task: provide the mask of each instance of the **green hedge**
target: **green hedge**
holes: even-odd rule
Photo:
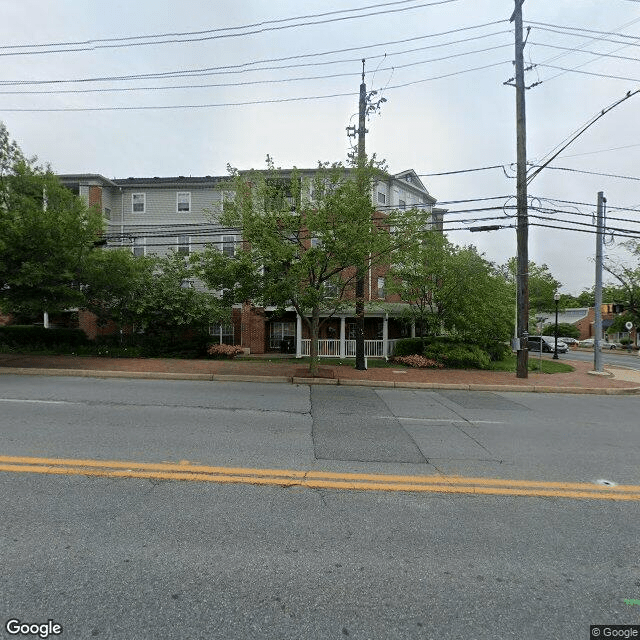
[[[79,346],[89,344],[86,334],[81,329],[57,328],[46,328],[38,326],[11,325],[0,327],[0,342],[11,348],[27,349],[32,350]]]
[[[435,338],[414,338],[398,340],[393,354],[399,357],[411,355],[421,355],[434,360],[450,368],[475,368],[484,369],[489,367],[491,360],[502,360],[510,350],[509,346],[498,343],[493,343],[488,347],[460,342],[459,339],[448,337],[439,337]]]

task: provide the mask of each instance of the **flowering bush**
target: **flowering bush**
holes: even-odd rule
[[[436,368],[440,369],[444,368],[444,365],[436,360],[419,355],[406,355],[393,358],[394,362],[398,362],[407,366],[418,368]]]
[[[222,344],[213,344],[208,347],[207,352],[209,355],[215,358],[225,358],[232,359],[236,356],[243,353],[243,349],[240,347],[230,345]]]

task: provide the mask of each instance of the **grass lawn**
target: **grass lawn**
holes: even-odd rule
[[[574,371],[574,367],[563,362],[556,360],[548,359],[544,358],[540,359],[529,354],[528,367],[529,371],[549,374],[556,373],[566,373]],[[516,372],[517,356],[512,354],[504,360],[491,363],[490,370],[497,371]]]
[[[551,374],[556,373],[566,373],[574,371],[574,367],[563,362],[546,359],[540,360],[529,355],[529,371]],[[517,359],[513,353],[504,360],[491,363],[489,370],[496,371],[515,372]],[[386,361],[381,358],[367,358],[367,368],[392,368],[396,369],[403,368],[411,369],[398,362]],[[336,358],[320,358],[319,366],[355,366],[355,359],[351,358],[340,359]],[[304,357],[299,359],[293,358],[275,358],[270,361],[276,363],[297,364],[308,367],[309,358]],[[266,362],[264,358],[253,358],[246,356],[238,359],[244,361]]]

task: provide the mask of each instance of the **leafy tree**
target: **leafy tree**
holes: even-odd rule
[[[191,265],[195,273],[211,291],[215,291],[220,303],[227,308],[231,308],[233,304],[253,300],[262,294],[262,275],[258,266],[253,260],[251,252],[243,250],[237,251],[234,256],[230,257],[221,252],[218,247],[208,246],[201,252],[191,255]]]
[[[248,252],[254,265],[262,267],[261,290],[255,300],[284,309],[292,305],[308,327],[311,336],[310,371],[316,374],[318,366],[317,346],[320,327],[352,298],[356,266],[388,253],[391,235],[374,222],[375,210],[370,199],[371,188],[362,189],[363,182],[371,185],[378,173],[372,161],[364,168],[349,170],[339,164],[320,164],[312,179],[304,180],[295,168],[289,178],[283,178],[268,157],[267,171],[241,174],[233,170],[229,190],[233,195],[221,213],[220,220],[225,226],[242,228]]]
[[[424,235],[424,241],[414,243],[405,249],[402,260],[391,268],[389,289],[410,304],[407,319],[421,327],[421,335],[436,336],[444,332],[452,333],[472,342],[486,344],[495,339],[508,340],[513,324],[513,296],[508,283],[499,270],[472,247],[459,247],[451,243],[440,233],[434,231]]]
[[[102,217],[100,212],[86,207],[84,201],[62,186],[51,171],[38,166],[35,159],[26,159],[16,143],[11,140],[4,124],[0,123],[0,307],[6,312],[41,313],[45,311],[58,311],[79,305],[83,297],[79,284],[84,262],[102,232]]]
[[[570,323],[558,323],[558,336],[570,337],[578,339],[580,336],[580,332],[578,328],[574,325]],[[555,332],[555,323],[549,323],[543,327],[542,332],[543,335],[549,335],[553,336]]]
[[[549,312],[555,310],[555,304],[554,295],[562,285],[559,281],[554,278],[547,264],[537,265],[534,261],[529,261],[529,307],[531,315],[540,312]],[[515,289],[517,268],[517,259],[513,257],[507,263],[500,268],[504,275]]]
[[[635,264],[629,264],[618,261],[608,260],[604,262],[604,268],[615,280],[619,284],[612,302],[617,302],[624,305],[626,321],[631,321],[637,329],[640,323],[640,241],[632,240],[622,244],[629,252]]]
[[[104,250],[92,255],[86,270],[84,291],[86,298],[86,308],[97,314],[101,322],[112,320],[122,327],[131,327],[148,335],[179,338],[185,331],[206,332],[210,323],[226,321],[230,314],[230,306],[221,298],[195,286],[199,271],[182,255],[174,252],[164,257],[137,257],[125,250]]]

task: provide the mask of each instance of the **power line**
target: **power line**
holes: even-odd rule
[[[283,24],[279,26],[264,26],[251,30],[238,33],[218,33],[223,29],[210,30],[203,32],[186,32],[182,35],[192,35],[188,38],[182,38],[166,37],[162,34],[149,36],[135,36],[128,38],[129,42],[122,39],[100,39],[66,45],[66,43],[43,45],[4,45],[1,49],[29,48],[47,46],[74,47],[76,48],[60,48],[41,51],[10,51],[0,52],[0,56],[41,55],[45,54],[90,51],[95,50],[174,43],[189,43],[241,37],[263,33],[314,25],[332,23],[374,16],[401,12],[451,3],[460,0],[439,0],[412,6],[371,12],[353,16],[347,16],[290,24]],[[165,38],[148,41],[135,41],[136,38]],[[229,27],[224,30],[232,30],[241,29],[242,27]],[[199,35],[202,33],[209,33],[213,35]],[[352,9],[348,11],[357,11],[357,9]],[[297,18],[291,18],[286,20],[294,20]],[[416,0],[406,0],[407,2]]]
[[[326,61],[292,65],[252,68],[257,65],[320,57],[337,54],[411,42],[438,37],[498,24],[506,21],[500,20],[451,30],[398,40],[376,43],[354,47],[274,58],[263,59],[228,65],[190,69],[173,70],[164,72],[68,79],[12,80],[0,80],[0,85],[53,84],[128,81],[147,79],[159,79],[242,73],[303,67],[308,66],[318,66],[342,63],[349,63],[361,60],[361,55],[357,58],[334,61]],[[500,31],[432,45],[389,54],[395,56],[435,48],[439,48],[508,33],[508,31]]]
[[[582,170],[572,168],[562,167],[546,166],[546,169],[555,170],[559,170],[563,171],[579,173],[591,175],[596,175],[606,177],[636,181],[640,181],[640,177],[627,176],[594,171]],[[536,167],[541,167],[541,165],[534,165],[529,166]]]
[[[603,57],[635,62],[640,62],[640,58],[616,55],[612,53],[600,52],[587,50],[577,47],[572,48],[570,47],[566,47],[539,42],[530,41],[531,46],[532,45],[555,49],[562,50],[571,53],[582,53],[596,56],[600,58]],[[535,66],[543,66],[543,63],[539,63]],[[543,62],[546,64],[547,61]]]
[[[327,99],[339,97],[352,97],[359,94],[350,92],[321,95],[292,97],[288,98],[266,99],[220,103],[169,105],[116,106],[102,107],[77,107],[39,108],[35,107],[19,108],[8,108],[2,107],[3,112],[88,112],[121,111],[173,110],[182,109],[197,109],[272,104]],[[397,89],[477,71],[508,64],[509,60],[485,65],[404,83],[386,87],[386,91]],[[383,90],[379,87],[378,91]]]
[[[610,36],[614,36],[631,40],[640,40],[640,36],[636,36],[611,32],[590,29],[579,27],[565,26],[533,21],[526,21],[526,24],[541,27],[560,29],[563,33],[568,34],[575,32],[583,32],[587,34],[593,34]],[[583,36],[583,33],[576,33],[577,36]]]
[[[633,82],[640,82],[640,79],[636,78],[632,78],[624,76],[617,76],[617,75],[601,73],[584,71],[577,68],[568,68],[540,63],[533,65],[537,67],[548,68],[568,72],[575,73],[597,77],[602,77],[604,78],[621,80]]]
[[[268,79],[238,82],[197,84],[165,86],[127,87],[118,87],[83,89],[58,89],[36,90],[0,90],[0,95],[40,95],[97,93],[118,92],[155,91],[185,89],[210,88],[246,86],[265,84],[272,84],[336,78],[341,77],[354,76],[353,72],[334,74],[275,79]],[[476,54],[503,48],[511,45],[500,45],[496,46],[427,60],[380,68],[379,71],[397,70]]]

